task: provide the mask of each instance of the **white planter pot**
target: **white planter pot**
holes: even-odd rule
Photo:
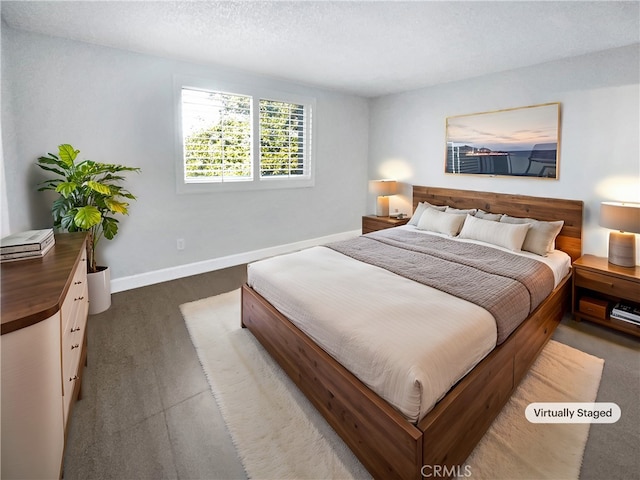
[[[94,273],[87,273],[89,301],[89,315],[97,314],[105,311],[111,306],[110,269],[107,267],[98,267],[98,271]]]

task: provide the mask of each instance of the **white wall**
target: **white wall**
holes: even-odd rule
[[[600,200],[640,201],[640,139],[639,52],[638,45],[371,100],[271,80],[213,66],[193,64],[28,33],[2,26],[2,150],[4,154],[3,227],[13,231],[50,226],[50,195],[36,191],[36,184],[45,177],[35,165],[36,158],[66,141],[81,149],[81,157],[142,167],[142,174],[129,176],[128,188],[139,197],[121,223],[121,234],[112,242],[104,242],[99,253],[103,263],[111,265],[114,281],[220,258],[233,258],[247,252],[358,230],[361,215],[375,211],[375,199],[367,194],[367,179],[395,177],[405,183],[580,199],[585,202],[584,252],[606,256],[607,231],[596,224]],[[316,183],[314,188],[267,191],[189,195],[176,195],[173,94],[173,75],[189,75],[260,84],[316,97]],[[443,174],[445,117],[556,101],[561,103],[560,180],[455,176]],[[408,197],[393,197],[391,207],[409,212]],[[186,250],[176,250],[176,238],[185,238]]]
[[[68,142],[81,151],[79,158],[123,164],[142,168],[142,173],[128,175],[127,188],[139,198],[131,204],[129,216],[121,219],[119,235],[112,241],[102,242],[98,261],[112,266],[112,279],[117,280],[146,273],[290,243],[358,230],[366,207],[368,131],[368,103],[366,99],[271,80],[211,66],[198,65],[23,32],[2,25],[2,94],[11,96],[11,103],[3,102],[3,125],[11,124],[3,136],[10,227],[14,231],[51,226],[49,192],[36,192],[36,184],[46,177],[35,164],[38,157],[48,152],[57,152],[57,145]],[[262,84],[266,87],[315,97],[318,104],[314,113],[316,178],[314,187],[265,191],[177,195],[175,178],[174,111],[173,75],[182,75]],[[185,238],[186,250],[177,251],[176,238]]]
[[[640,201],[640,45],[631,46],[516,70],[379,98],[371,103],[369,170],[369,178],[396,178],[406,183],[484,191],[491,191],[583,200],[585,204],[585,226],[583,236],[583,253],[607,256],[608,230],[598,226],[599,204],[603,200]],[[445,138],[445,118],[451,116],[539,104],[561,102],[560,168],[558,180],[490,177],[444,174]],[[409,196],[392,197],[391,208],[410,212]],[[368,206],[374,205],[374,199],[369,197]]]
[[[0,116],[0,138],[3,142],[0,146],[0,238],[4,237],[12,233],[9,221],[9,207],[6,176],[5,158],[10,158],[14,153],[9,146],[14,144],[14,133],[12,120],[13,118],[11,97],[6,79],[5,71],[6,55],[4,55],[4,49],[0,49],[0,82],[0,103],[1,107]],[[4,22],[0,21],[0,29],[4,28]],[[6,145],[4,141],[5,137],[9,140]]]

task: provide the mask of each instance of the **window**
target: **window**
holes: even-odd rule
[[[277,176],[299,176],[304,175],[305,143],[304,105],[260,99],[260,177]]]
[[[182,93],[182,107],[184,158],[185,182],[218,182],[251,179],[251,97],[183,88]]]
[[[178,191],[210,191],[230,189],[281,188],[313,185],[311,154],[311,119],[313,100],[294,95],[261,91],[245,87],[232,89],[206,88],[199,86],[186,86],[183,82],[179,82],[180,163],[178,185]]]

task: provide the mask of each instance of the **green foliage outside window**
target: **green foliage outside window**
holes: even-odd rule
[[[260,100],[260,121],[261,131],[260,135],[261,155],[260,169],[261,176],[300,175],[304,174],[304,106],[267,100]]]
[[[251,159],[250,126],[248,121],[243,121],[228,119],[220,122],[212,127],[198,131],[185,139],[186,159],[185,157],[186,174],[188,178],[205,177],[218,177],[222,178],[227,176],[246,177],[251,177]]]
[[[216,112],[214,121],[198,119],[203,126],[184,139],[185,153],[185,170],[186,178],[191,179],[210,177],[222,179],[231,177],[240,178],[252,178],[250,97],[212,92],[198,92],[204,99],[201,104],[193,103],[194,107]],[[289,176],[302,175],[304,171],[304,106],[268,100],[259,100],[260,142],[260,173],[261,177],[274,176]]]

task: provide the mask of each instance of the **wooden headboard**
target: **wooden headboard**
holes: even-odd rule
[[[418,203],[424,201],[436,205],[446,205],[456,208],[476,208],[493,213],[501,213],[516,217],[528,217],[546,221],[564,220],[564,225],[556,240],[556,248],[565,252],[570,255],[573,262],[582,255],[582,243],[583,201],[570,200],[519,195],[421,186],[413,186],[413,208],[414,212]]]

